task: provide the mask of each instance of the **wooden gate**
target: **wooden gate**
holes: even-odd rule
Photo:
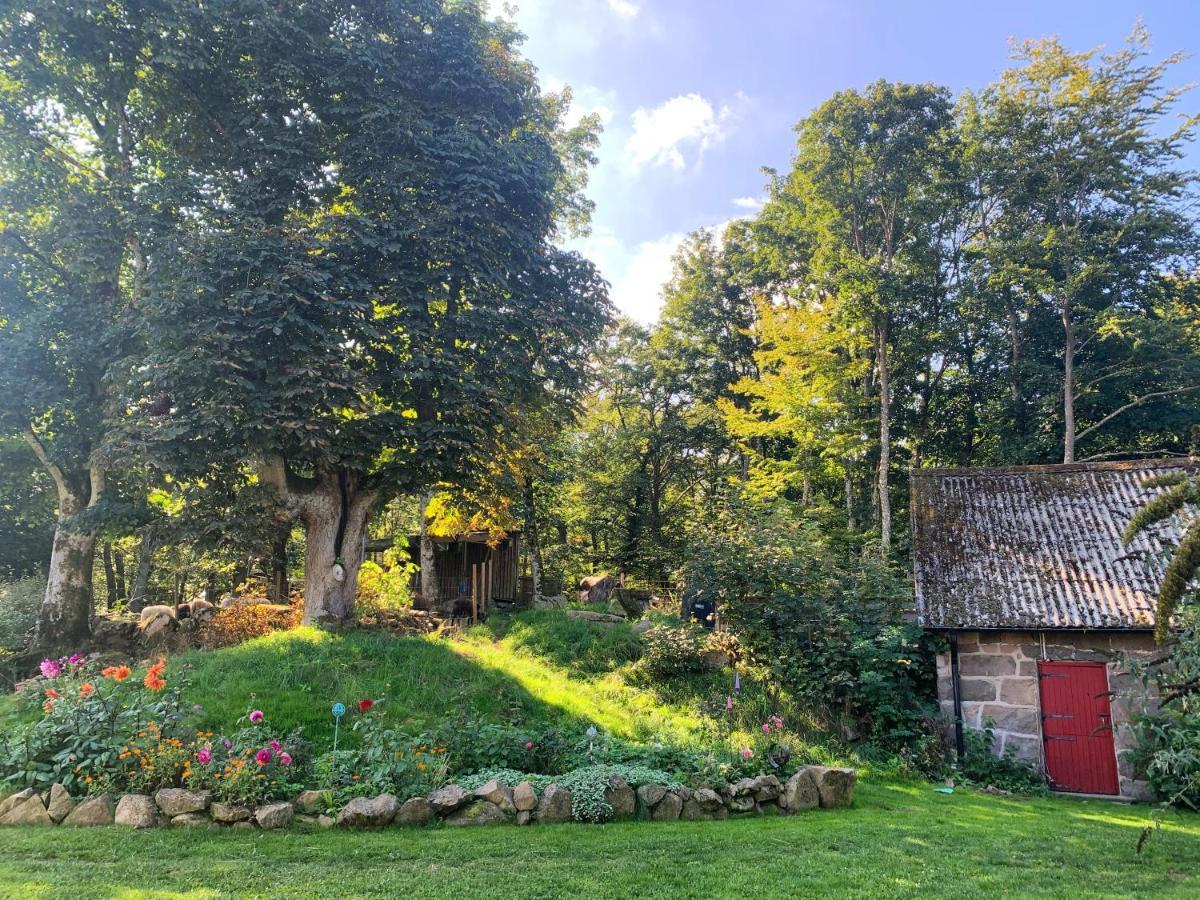
[[[1042,727],[1047,773],[1055,790],[1072,792],[1115,795],[1120,792],[1112,725],[1107,669],[1104,663],[1067,661],[1061,662],[1041,661],[1039,665]]]

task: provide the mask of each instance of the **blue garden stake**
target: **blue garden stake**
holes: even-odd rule
[[[333,751],[336,755],[337,749],[339,724],[341,718],[347,710],[342,702],[337,702],[333,704],[331,711],[335,719],[335,730],[333,747]]]

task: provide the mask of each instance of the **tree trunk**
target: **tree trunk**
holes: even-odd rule
[[[34,631],[33,646],[41,649],[74,649],[90,637],[93,602],[92,578],[96,538],[94,534],[74,532],[61,517],[55,529],[47,586]]]
[[[1064,463],[1071,463],[1075,461],[1075,444],[1076,438],[1075,409],[1074,367],[1076,348],[1074,324],[1072,320],[1071,304],[1065,304],[1062,311],[1062,322],[1064,330],[1064,373],[1063,396],[1064,434]]]
[[[428,507],[432,500],[432,493],[427,493],[422,496],[419,510],[420,528],[419,557],[420,593],[428,609],[433,610],[437,609],[439,603],[438,584],[433,538],[429,531]]]
[[[847,529],[852,532],[856,530],[857,526],[855,511],[853,484],[850,468],[850,462],[848,459],[845,464],[844,475],[844,493],[847,522]]]
[[[128,599],[127,588],[126,575],[124,563],[124,552],[118,548],[113,549],[114,570],[116,586],[116,597],[119,603]]]
[[[526,511],[525,535],[529,548],[532,585],[532,601],[535,606],[542,601],[542,560],[536,520],[535,501],[532,478],[526,477],[524,481],[524,495]]]
[[[363,557],[363,543],[376,498],[375,494],[360,490],[358,473],[343,471],[324,475],[313,488],[299,494],[300,517],[306,529],[304,624],[336,628],[349,622],[353,618],[358,573]]]
[[[137,556],[137,566],[134,580],[130,594],[129,608],[132,612],[139,613],[146,605],[149,577],[151,572],[154,552],[157,543],[153,531],[148,527],[143,530]]]
[[[890,373],[887,353],[888,347],[888,330],[885,322],[881,321],[877,323],[875,336],[877,365],[879,378],[880,441],[880,451],[878,477],[878,491],[880,542],[881,553],[885,558],[890,554],[891,540],[891,512],[889,486],[890,446]]]
[[[267,592],[268,599],[274,604],[287,604],[289,600],[288,558],[287,551],[291,528],[290,524],[280,523],[272,539],[271,552],[268,569]]]
[[[116,606],[117,594],[116,577],[113,560],[112,547],[110,542],[104,542],[102,546],[102,555],[106,587],[106,607],[110,612]]]

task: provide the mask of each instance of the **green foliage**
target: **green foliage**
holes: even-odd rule
[[[571,792],[573,818],[578,822],[598,823],[610,820],[614,811],[605,798],[605,792],[613,775],[621,776],[633,789],[649,783],[675,788],[680,785],[665,771],[641,765],[602,763],[573,769],[554,778],[539,773],[529,774],[505,768],[486,769],[464,778],[457,778],[456,782],[468,790],[473,790],[494,779],[511,787],[528,780],[539,792],[553,782]]]
[[[359,612],[399,610],[412,607],[412,600],[409,590],[409,580],[418,567],[412,563],[395,564],[382,566],[368,560],[361,565],[358,578],[356,604]]]
[[[1193,583],[1200,571],[1200,515],[1187,515],[1200,509],[1200,477],[1182,471],[1150,480],[1146,486],[1166,488],[1137,511],[1124,530],[1123,538],[1127,543],[1137,534],[1170,517],[1187,517],[1182,538],[1174,549],[1165,571],[1157,602],[1155,619],[1157,640],[1164,643],[1171,633],[1173,620],[1181,601],[1194,592]]]
[[[676,627],[657,625],[644,634],[645,648],[641,657],[631,673],[632,677],[647,680],[681,678],[704,673],[710,668],[704,656],[708,648],[709,632],[697,625],[685,624]]]
[[[14,650],[23,647],[34,624],[45,592],[45,580],[39,577],[33,576],[11,582],[0,582],[0,648]]]
[[[1003,755],[994,753],[995,741],[992,724],[989,719],[983,729],[967,729],[965,733],[966,753],[960,768],[961,775],[966,782],[984,788],[990,788],[1022,794],[1048,795],[1049,791],[1044,775],[1027,763],[1020,760],[1010,750]]]

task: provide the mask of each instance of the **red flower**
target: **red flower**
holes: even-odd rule
[[[374,700],[365,698],[359,700],[358,708],[361,713],[364,713],[370,710],[374,705]]]

